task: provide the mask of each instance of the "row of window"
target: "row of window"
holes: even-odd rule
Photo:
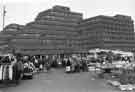
[[[21,51],[44,51],[48,52],[50,50],[46,49],[21,49]],[[59,51],[64,49],[53,49],[53,51]]]
[[[69,23],[74,22],[72,23],[76,22],[74,23],[81,21],[79,19],[73,18],[64,17],[54,16],[41,16],[43,17],[38,17],[37,16],[36,21],[41,20],[45,21],[46,20],[55,21],[66,22],[68,22],[66,23],[71,22]]]
[[[61,31],[59,30],[63,31],[67,31],[65,30],[70,31],[75,31],[76,29],[76,27],[71,27],[59,25],[31,25],[31,27],[41,30],[56,30]]]
[[[126,30],[125,31],[129,30],[133,31],[133,27],[127,26],[118,26],[120,25],[116,26],[109,25],[105,25],[101,27],[105,28],[103,29],[107,29],[118,30],[124,30],[122,31]]]
[[[52,25],[56,26],[54,25],[59,26],[66,26],[64,27],[69,26],[73,27],[71,26],[77,26],[78,25],[77,22],[71,22],[73,21],[69,22],[65,22],[54,20],[38,20],[35,22],[40,24],[47,25]]]
[[[25,34],[19,34],[16,36],[31,36],[36,37],[40,37],[40,34],[27,34],[23,33]]]
[[[131,32],[129,31],[133,32],[134,31],[133,27],[125,27],[127,26],[123,27],[125,26],[121,27],[120,26],[118,27],[105,26],[96,24],[95,25],[91,25],[78,28],[81,30],[110,30],[111,31],[112,30],[125,32],[126,31]]]
[[[101,29],[101,32],[95,31],[82,31],[82,33],[84,36],[95,37],[101,38],[102,36],[107,37],[111,37],[112,36],[118,38],[118,37],[122,38],[126,38],[133,39],[134,37],[134,33],[132,32],[125,32],[127,31],[123,32],[117,31],[118,32],[114,31],[107,31],[109,30],[103,31]]]
[[[109,33],[107,32],[114,34],[120,34],[133,35],[134,33],[134,31],[126,30],[116,30],[108,29],[104,29],[104,33]]]
[[[134,40],[134,37],[129,35],[118,35],[120,34],[117,35],[107,34],[102,37],[105,39],[112,39],[125,40]]]
[[[130,45],[135,45],[135,42],[133,41],[126,41],[122,40],[124,41],[120,40],[122,41],[118,40],[111,40],[109,41],[104,41],[104,44],[115,44],[113,45],[117,44],[122,45],[127,45],[132,46]]]
[[[133,22],[131,20],[130,22],[124,21],[113,20],[113,21],[100,18],[92,18],[94,19],[91,18],[87,20],[85,20],[80,24],[85,25],[89,25],[95,23],[99,23],[107,25],[118,26],[133,26]]]
[[[40,14],[36,17],[39,18],[44,16],[48,16],[46,17],[51,18],[53,16],[62,17],[69,18],[74,19],[72,18],[77,19],[82,19],[82,16],[77,16],[79,15],[73,16],[74,15],[71,16],[66,13],[65,15],[62,15],[62,13],[54,12],[49,12],[45,14],[40,15],[42,14]]]
[[[60,16],[58,15],[63,16],[68,16],[76,18],[82,18],[82,14],[71,12],[61,12],[55,11],[57,12],[54,11],[49,13],[53,14],[51,15],[55,15],[58,16],[56,15]]]
[[[123,24],[127,24],[127,25],[132,23],[132,20],[126,20],[122,18],[122,19],[117,18],[119,17],[105,17],[101,19],[103,20],[102,21],[106,23],[110,23]]]

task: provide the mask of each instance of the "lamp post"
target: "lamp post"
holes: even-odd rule
[[[6,16],[5,4],[3,7],[3,23],[2,28],[4,32],[5,22],[5,14]]]

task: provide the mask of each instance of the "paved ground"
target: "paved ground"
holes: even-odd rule
[[[20,84],[16,86],[12,85],[8,87],[0,87],[0,92],[117,92],[119,91],[107,85],[104,80],[100,79],[96,80],[92,80],[92,74],[88,72],[84,72],[73,74],[67,74],[63,72],[65,71],[61,69],[54,70],[54,69],[49,73],[43,73],[37,74],[35,75],[33,80],[22,80]]]

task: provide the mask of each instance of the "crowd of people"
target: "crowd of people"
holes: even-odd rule
[[[38,72],[42,72],[46,71],[46,72],[50,71],[51,68],[61,68],[65,69],[65,72],[68,73],[73,73],[83,71],[88,71],[87,61],[86,60],[81,58],[82,59],[78,59],[78,57],[73,57],[72,55],[68,56],[62,55],[64,56],[58,55],[35,55],[31,56],[27,55],[23,55],[18,53],[17,54],[3,55],[0,56],[0,81],[3,80],[11,80],[17,82],[15,83],[19,83],[19,80],[22,79],[24,72],[34,72],[32,73]]]
[[[77,58],[71,56],[65,57],[61,57],[57,55],[49,55],[51,56],[47,55],[42,56],[44,55],[37,55],[35,56],[23,56],[19,58],[21,58],[23,63],[29,63],[33,68],[34,69],[37,71],[44,71],[42,70],[49,71],[51,67],[52,68],[58,68],[62,67],[60,68],[65,68],[66,71],[66,67],[69,67],[70,68],[70,72],[80,72],[81,70],[84,71],[88,71],[87,62],[87,61],[82,59],[78,60]]]
[[[19,80],[23,78],[25,72],[29,73],[30,72],[34,74],[34,73],[45,72],[43,71],[47,72],[51,71],[51,68],[63,68],[65,71],[65,73],[71,73],[88,72],[89,70],[89,60],[91,63],[95,63],[97,62],[103,64],[109,63],[113,63],[115,59],[124,62],[131,62],[131,59],[128,57],[120,57],[117,55],[108,54],[104,53],[101,54],[97,53],[99,54],[97,59],[95,59],[92,57],[88,58],[89,55],[86,55],[82,56],[79,54],[61,55],[29,55],[25,55],[18,53],[14,54],[8,55],[0,55],[0,81],[3,80],[12,80],[16,82],[17,83],[19,83]]]

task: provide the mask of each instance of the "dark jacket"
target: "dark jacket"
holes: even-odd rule
[[[69,59],[66,64],[66,66],[71,66],[71,63]]]

